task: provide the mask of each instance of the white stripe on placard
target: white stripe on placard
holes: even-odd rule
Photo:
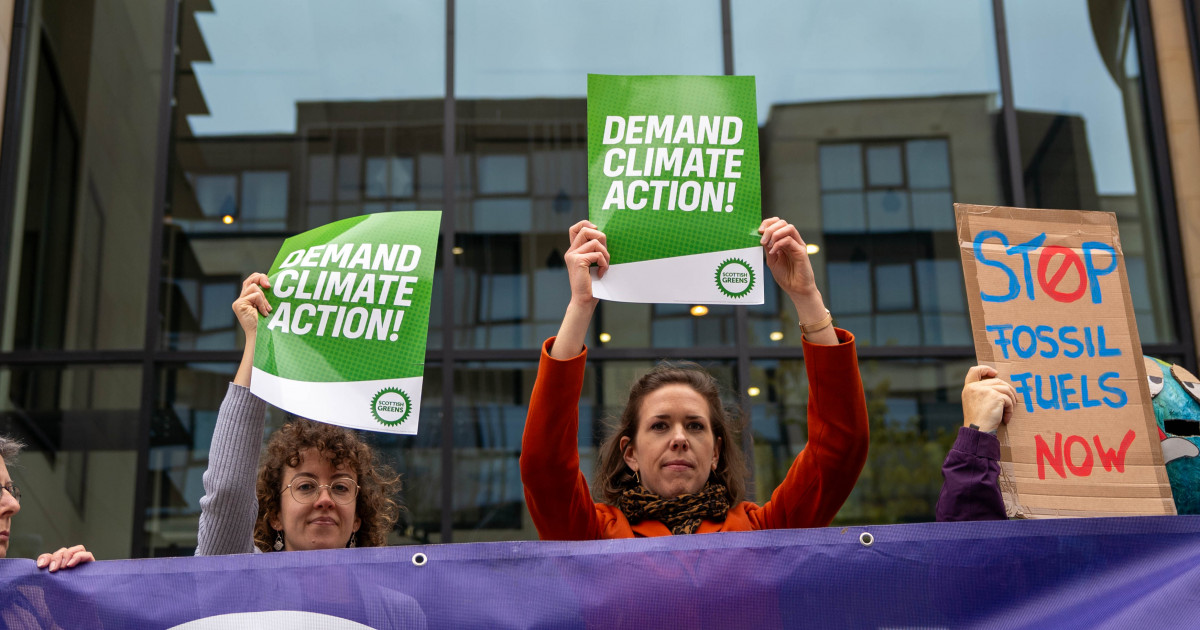
[[[345,382],[307,382],[279,377],[255,367],[252,372],[251,391],[261,399],[286,411],[310,419],[356,429],[410,435],[417,434],[423,377],[416,377]],[[399,424],[390,425],[377,419],[373,410],[373,404],[380,393],[389,388],[402,390],[408,398],[411,408],[407,416]],[[389,395],[381,398],[378,413],[387,421],[396,422],[396,404],[388,405]]]
[[[756,246],[747,248],[611,265],[602,280],[596,276],[596,268],[592,268],[592,291],[596,298],[614,301],[645,303],[730,304],[756,305],[764,302],[764,277],[762,248]],[[716,269],[725,261],[732,258],[747,262],[754,273],[754,284],[746,296],[730,297],[717,288]]]

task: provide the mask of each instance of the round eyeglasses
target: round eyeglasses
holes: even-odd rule
[[[9,484],[1,486],[0,496],[2,496],[2,491],[6,491],[13,496],[13,497],[19,504],[21,499],[22,494],[20,489],[13,483],[9,483]]]
[[[360,487],[353,482],[345,479],[337,480],[329,484],[317,484],[314,480],[306,479],[294,479],[286,488],[297,502],[306,504],[315,502],[322,488],[328,489],[330,496],[336,503],[345,505],[354,501]]]

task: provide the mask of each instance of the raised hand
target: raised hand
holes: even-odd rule
[[[998,372],[994,368],[983,365],[978,365],[968,369],[962,394],[962,403],[964,414],[964,426],[974,425],[982,432],[995,432],[1001,424],[1005,424],[1010,420],[1017,401],[1015,389],[1008,383],[997,377]]]
[[[815,277],[807,252],[807,247],[795,226],[780,218],[773,217],[763,221],[759,229],[767,263],[777,283],[793,300],[817,292]]]
[[[780,218],[773,217],[763,221],[759,228],[760,242],[763,246],[767,264],[775,280],[792,301],[796,309],[799,322],[803,324],[819,324],[829,316],[816,285],[815,277],[807,251],[807,246],[795,226]],[[812,344],[833,345],[840,343],[832,326],[827,326],[819,330],[804,335]]]
[[[571,301],[583,303],[593,303],[597,300],[592,295],[590,268],[592,264],[598,265],[598,276],[602,277],[608,268],[610,256],[607,250],[605,234],[589,221],[583,220],[572,226],[569,230],[570,245],[564,257],[569,276],[571,291]]]
[[[256,272],[247,277],[243,282],[241,294],[232,304],[232,308],[242,326],[246,339],[243,357],[233,382],[244,387],[249,387],[251,381],[258,320],[258,314],[266,316],[273,310],[263,292],[263,288],[270,288],[271,284],[266,274]]]
[[[602,278],[609,266],[609,255],[606,244],[606,236],[590,221],[584,220],[573,225],[569,231],[570,246],[563,258],[568,272],[571,291],[571,298],[555,341],[549,353],[555,359],[569,359],[578,355],[583,350],[584,342],[593,312],[599,300],[593,296],[590,269],[592,264],[598,265],[598,276]]]
[[[241,294],[232,304],[232,308],[248,338],[256,333],[259,313],[264,316],[269,315],[272,309],[262,289],[272,287],[266,274],[256,272],[247,277],[243,282]]]

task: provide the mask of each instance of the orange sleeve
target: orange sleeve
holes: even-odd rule
[[[520,468],[527,506],[541,540],[585,540],[600,539],[601,528],[587,483],[579,467],[578,438],[578,410],[586,359],[586,348],[577,356],[567,360],[556,360],[547,353],[555,340],[551,337],[543,344],[538,372],[531,398],[523,435]]]
[[[869,427],[864,391],[858,367],[853,334],[836,328],[840,343],[831,347],[804,342],[805,363],[810,386],[807,419],[809,441],[793,463],[785,479],[773,493],[770,501],[749,515],[755,529],[819,527],[828,526],[851,492],[865,464],[869,440]]]

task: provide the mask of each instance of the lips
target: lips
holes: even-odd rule
[[[682,460],[673,460],[665,463],[663,467],[668,470],[681,471],[694,469],[695,467],[692,463]]]
[[[336,521],[329,517],[319,517],[309,522],[310,525],[327,526],[332,526],[336,527],[337,525]]]

